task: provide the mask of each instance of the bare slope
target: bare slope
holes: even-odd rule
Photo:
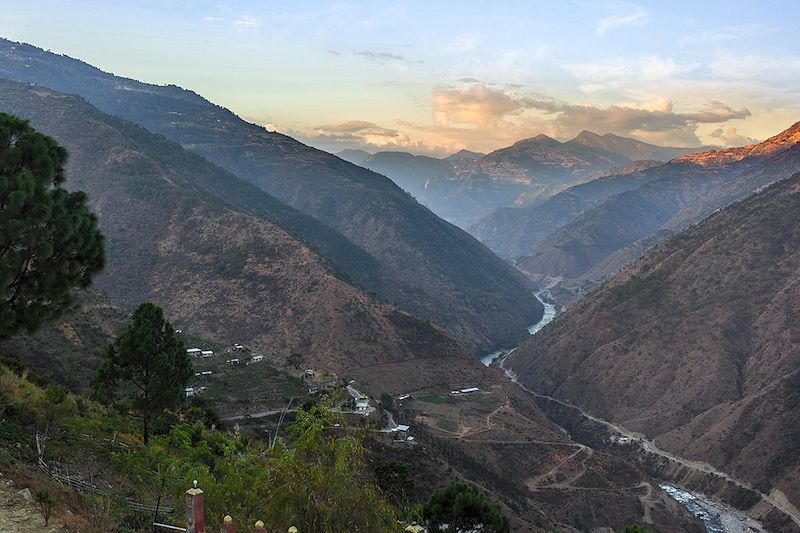
[[[543,309],[529,297],[525,278],[466,233],[435,216],[387,178],[300,143],[294,139],[247,122],[190,91],[174,86],[155,86],[105,73],[85,63],[23,44],[0,40],[0,76],[79,95],[101,110],[140,125],[170,139],[338,231],[377,260],[384,271],[392,274],[377,280],[347,273],[365,287],[405,310],[440,324],[474,350],[485,350],[499,345],[506,346],[524,337],[526,326],[540,317]]]
[[[756,485],[764,493],[780,489],[796,507],[800,502],[800,448],[795,425],[800,417],[800,339],[797,327],[800,311],[800,174],[774,186],[748,200],[727,208],[657,247],[600,290],[564,313],[532,340],[523,344],[507,361],[530,388],[577,403],[589,411],[656,438],[660,446],[688,457],[705,460]]]

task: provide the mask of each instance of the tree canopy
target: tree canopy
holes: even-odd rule
[[[145,302],[136,309],[131,323],[109,347],[105,360],[96,373],[92,386],[94,395],[102,401],[115,404],[143,421],[143,436],[146,443],[149,438],[153,421],[167,410],[178,407],[185,398],[185,388],[192,375],[192,365],[181,340],[177,338],[171,324],[164,319],[162,309],[151,302]]]
[[[423,509],[423,515],[431,531],[464,532],[471,532],[504,533],[510,531],[510,521],[501,511],[498,505],[487,498],[485,494],[472,485],[459,482],[453,482],[433,493]]]
[[[55,140],[36,131],[25,120],[0,112],[0,341],[21,330],[34,331],[42,324],[59,317],[75,303],[73,288],[86,288],[104,265],[104,239],[97,226],[97,219],[87,206],[87,195],[82,192],[70,192],[63,188],[67,153]]]

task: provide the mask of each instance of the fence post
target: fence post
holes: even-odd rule
[[[267,531],[264,526],[264,523],[260,520],[258,520],[255,524],[255,529],[254,527],[253,533],[267,533]]]
[[[223,524],[220,529],[220,533],[236,533],[236,528],[232,518],[230,515],[226,515],[223,519]]]
[[[187,526],[186,533],[205,533],[203,491],[197,487],[197,481],[195,480],[192,487],[186,491]]]

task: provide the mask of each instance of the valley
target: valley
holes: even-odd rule
[[[0,16],[8,25],[0,40],[0,508],[0,530],[76,533],[252,532],[337,533],[800,533],[800,108],[794,98],[800,68],[794,4],[765,9],[738,1],[701,4],[586,2],[534,6],[524,3],[325,2],[265,5],[253,1],[72,5],[44,0],[41,6],[9,5]]]

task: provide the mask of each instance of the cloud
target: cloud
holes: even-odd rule
[[[259,29],[262,25],[262,20],[258,18],[250,16],[245,15],[239,17],[233,21],[233,25],[239,28],[244,29]]]
[[[712,131],[709,135],[711,138],[719,140],[726,146],[742,146],[759,143],[758,139],[753,138],[739,134],[736,127],[729,127],[727,128],[718,128]]]
[[[220,17],[211,16],[207,16],[203,18],[204,21],[209,22],[220,22],[224,21],[224,19]]]
[[[625,26],[638,25],[648,18],[648,13],[643,9],[638,7],[633,9],[633,11],[626,13],[620,13],[601,18],[597,23],[596,34],[600,36],[603,36],[610,30]]]
[[[397,54],[386,52],[377,52],[369,50],[362,50],[354,53],[355,55],[363,57],[369,60],[383,64],[389,62],[423,63],[421,60],[413,60]]]
[[[322,125],[315,128],[307,137],[320,142],[345,146],[372,146],[376,147],[397,146],[407,146],[411,144],[407,136],[394,129],[382,127],[372,122],[360,120],[353,120],[341,123]]]
[[[481,151],[489,151],[541,133],[564,140],[573,137],[585,129],[602,134],[613,133],[663,145],[696,146],[702,144],[698,134],[698,128],[718,127],[710,136],[728,145],[745,144],[753,140],[740,135],[735,128],[722,126],[728,121],[746,119],[751,113],[745,108],[736,108],[719,101],[711,101],[700,107],[689,109],[677,109],[675,104],[667,98],[602,106],[588,103],[571,103],[542,94],[474,81],[456,85],[436,88],[431,95],[432,121],[428,123],[398,120],[390,127],[363,120],[355,120],[319,126],[301,136],[310,144],[332,151],[348,148],[398,150],[439,155],[465,148]]]
[[[595,90],[603,88],[618,88],[641,84],[645,82],[659,82],[663,80],[673,80],[677,78],[684,78],[697,72],[703,66],[698,62],[688,62],[680,63],[672,58],[655,55],[649,55],[631,59],[612,59],[597,63],[567,64],[563,68],[585,84],[581,87],[587,86]]]
[[[570,104],[545,95],[523,94],[510,89],[480,84],[473,84],[465,87],[446,87],[435,90],[432,99],[435,126],[442,128],[465,128],[482,131],[502,130],[516,133],[527,128],[530,134],[543,132],[563,138],[570,137],[585,129],[631,136],[657,142],[668,142],[686,145],[701,144],[696,132],[700,124],[718,124],[751,116],[746,108],[737,109],[717,101],[708,102],[703,108],[689,111],[676,111],[671,100],[665,99],[641,103],[619,104],[602,107],[589,104]]]

